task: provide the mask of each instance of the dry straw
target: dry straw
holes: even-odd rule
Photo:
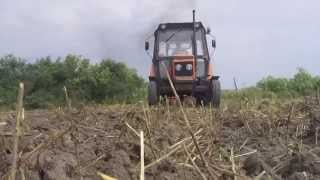
[[[140,156],[141,160],[140,165],[141,165],[140,172],[140,180],[144,180],[145,179],[144,176],[144,135],[143,131],[140,131],[140,146],[141,146],[140,150],[141,148],[140,152]]]
[[[24,116],[23,103],[24,85],[25,84],[21,83],[19,85],[19,91],[17,101],[17,111],[16,126],[14,139],[13,150],[13,159],[12,163],[10,179],[13,180],[17,179],[16,178],[17,167],[18,157],[18,151],[19,141],[21,134],[21,124],[23,120]]]
[[[103,180],[117,180],[117,179],[107,175],[98,171],[97,173],[101,178]]]
[[[163,62],[161,62],[161,64],[164,68],[166,70],[166,74],[169,81],[169,83],[176,98],[178,102],[178,104],[183,115],[183,117],[185,121],[185,123],[188,129],[188,131],[191,136],[195,146],[200,156],[200,158],[204,165],[205,166],[212,177],[212,178],[217,179],[217,177],[209,168],[209,166],[204,156],[199,147],[199,145],[192,131],[192,128],[185,112],[180,99],[179,95],[178,95],[176,90],[173,84],[172,80],[168,71],[167,68]]]

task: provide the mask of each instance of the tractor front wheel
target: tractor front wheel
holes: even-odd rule
[[[220,106],[221,90],[220,82],[217,78],[216,80],[212,80],[211,83],[211,89],[212,91],[211,94],[212,92],[211,97],[211,102],[212,106],[218,108]]]
[[[148,87],[148,101],[149,105],[156,105],[158,102],[159,98],[157,90],[157,83],[154,81],[150,81]]]

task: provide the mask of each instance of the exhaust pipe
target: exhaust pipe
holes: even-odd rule
[[[196,29],[195,14],[195,10],[193,10],[193,36],[192,40],[193,48],[193,53],[195,61],[195,65],[197,62],[197,51],[196,36]]]

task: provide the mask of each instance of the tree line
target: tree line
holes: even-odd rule
[[[278,78],[271,76],[269,76],[265,78],[258,82],[256,86],[264,91],[271,92],[279,96],[288,96],[292,97],[303,96],[311,95],[317,93],[319,93],[320,89],[320,77],[318,76],[314,76],[302,68],[298,68],[298,70],[296,74],[291,78]]]
[[[0,106],[13,107],[15,103],[17,95],[19,82],[24,82],[25,86],[25,106],[28,108],[46,108],[51,105],[61,105],[65,103],[63,87],[66,87],[71,100],[74,102],[80,102],[109,103],[118,102],[129,103],[144,98],[145,94],[146,84],[145,80],[137,74],[135,70],[127,67],[124,63],[118,62],[111,59],[105,59],[93,65],[90,60],[81,56],[69,55],[64,58],[60,58],[54,59],[50,57],[41,58],[32,63],[12,55],[7,55],[0,58]]]
[[[240,97],[245,99],[254,101],[258,99],[271,98],[280,99],[278,100],[297,98],[307,96],[320,96],[320,77],[313,75],[304,69],[299,67],[293,77],[286,78],[282,77],[267,76],[259,81],[253,86],[242,88],[239,90],[224,90],[222,94],[225,101],[233,101]]]

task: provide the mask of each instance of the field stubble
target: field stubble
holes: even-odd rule
[[[223,105],[220,109],[214,109],[207,107],[192,107],[184,106],[194,139],[190,136],[189,129],[180,108],[173,105],[165,105],[154,107],[149,107],[143,104],[103,106],[84,106],[73,108],[26,111],[21,125],[22,135],[18,144],[17,179],[51,180],[92,179],[100,179],[96,172],[100,172],[119,179],[139,179],[140,171],[140,131],[144,131],[144,159],[145,179],[163,180],[184,179],[188,180],[195,179],[243,180],[250,179],[288,179],[292,180],[305,179],[320,179],[320,150],[318,137],[318,129],[320,125],[320,109],[316,99],[309,98],[301,101],[292,101],[277,103],[267,100],[249,106],[241,107],[238,102]],[[9,178],[14,156],[14,131],[17,117],[15,112],[2,112],[0,118],[0,177],[4,179]]]

